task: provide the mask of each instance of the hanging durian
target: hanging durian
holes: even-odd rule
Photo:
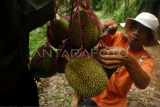
[[[57,71],[56,71],[54,66],[54,62],[56,58],[56,53],[52,48],[48,47],[47,47],[42,46],[38,48],[34,53],[32,57],[32,58],[30,66],[31,74],[34,78],[41,78],[50,77],[54,75]]]
[[[102,93],[107,86],[108,84],[108,79],[107,75],[105,71],[99,63],[100,62],[98,62],[92,58],[88,56],[86,57],[75,57],[66,65],[65,72],[67,79],[72,88],[73,88],[80,94],[86,97],[94,97]]]
[[[51,29],[50,29],[49,28],[48,26],[47,33],[47,38],[50,44],[51,45],[55,48],[58,48],[61,43],[63,42],[61,41],[69,37],[69,26],[67,24],[60,20],[54,20],[51,26]],[[53,31],[52,32],[53,36],[50,34],[49,30]]]
[[[90,11],[88,10],[81,10],[80,13],[80,20],[81,28],[82,40],[82,44],[85,49],[89,49],[94,47],[99,42],[100,38],[100,36],[101,32],[99,30],[95,20],[94,19]],[[69,39],[70,37],[71,42],[76,48],[80,48],[81,46],[81,42],[80,33],[79,22],[78,15],[77,13],[75,17],[73,22],[73,19],[72,22],[71,22],[69,30],[70,30],[69,35]],[[99,20],[97,16],[95,15],[98,22],[99,22]],[[73,25],[73,29],[72,27],[72,23],[74,23]]]

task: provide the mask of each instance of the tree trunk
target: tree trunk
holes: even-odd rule
[[[114,0],[113,5],[113,9],[116,10],[116,0]]]
[[[128,3],[127,7],[128,5],[129,7],[129,1],[130,0],[128,0],[127,4]]]
[[[126,5],[127,0],[125,0],[125,5],[124,12],[124,16],[123,17],[125,21],[125,17]]]
[[[129,0],[127,0],[127,3],[126,10],[128,10],[129,2]]]

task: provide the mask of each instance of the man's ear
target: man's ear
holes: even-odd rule
[[[147,39],[148,40],[150,40],[155,37],[151,34]]]
[[[145,43],[146,43],[150,40],[146,39]]]

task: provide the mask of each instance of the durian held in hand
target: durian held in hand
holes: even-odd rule
[[[107,74],[98,61],[89,56],[81,57],[75,57],[66,65],[65,72],[67,79],[72,88],[73,88],[80,94],[86,97],[93,97],[97,96],[102,93],[107,86],[108,84],[108,78]]]

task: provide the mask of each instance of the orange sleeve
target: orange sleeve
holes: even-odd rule
[[[104,44],[107,45],[107,43],[110,44],[112,46],[118,44],[119,42],[121,42],[122,39],[124,38],[124,35],[120,31],[118,31],[114,35],[109,35],[109,33],[108,33],[103,38]],[[106,42],[108,42],[106,43]]]
[[[151,57],[149,58],[147,58],[141,62],[141,65],[140,65],[143,70],[149,75],[150,78],[151,76],[151,72],[152,74],[155,63],[153,58]]]
[[[149,58],[148,58],[142,61],[140,65],[143,70],[149,75],[150,78],[151,76],[151,72],[152,74],[155,63],[153,58],[151,57]],[[134,84],[138,89],[142,89],[140,88],[135,84]]]
[[[109,35],[109,33],[107,33],[103,38],[104,44],[107,46],[109,43],[111,46],[114,39],[114,36],[116,35]],[[107,43],[108,43],[108,44],[107,45]]]

